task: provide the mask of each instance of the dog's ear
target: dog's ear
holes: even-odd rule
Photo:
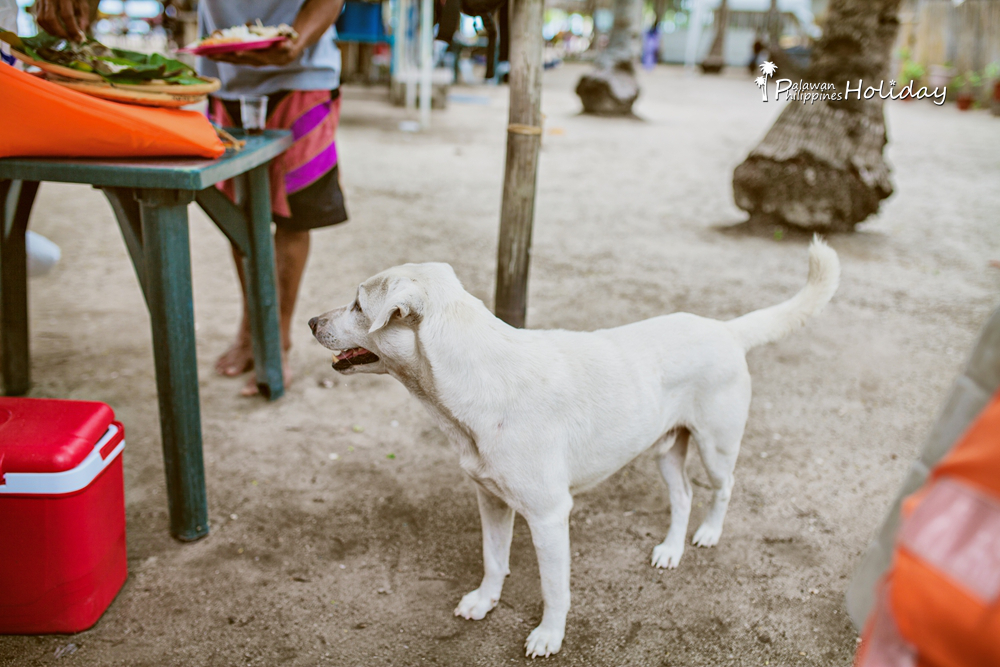
[[[397,279],[390,285],[385,298],[378,312],[374,317],[368,333],[373,333],[383,328],[389,323],[393,316],[403,318],[413,315],[418,316],[422,314],[423,304],[423,293],[416,283],[408,279]]]

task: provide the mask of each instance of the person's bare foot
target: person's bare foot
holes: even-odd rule
[[[292,383],[293,377],[288,359],[288,351],[283,351],[282,356],[283,384],[286,392]],[[255,373],[248,380],[240,392],[240,396],[250,397],[258,395],[260,393],[258,388]]]
[[[254,363],[252,348],[249,340],[236,339],[238,340],[216,360],[215,371],[220,375],[231,377],[235,377],[253,369]]]

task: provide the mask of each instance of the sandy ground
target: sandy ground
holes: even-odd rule
[[[537,568],[527,526],[516,522],[510,575],[501,604],[482,622],[452,617],[459,596],[477,586],[481,572],[479,522],[474,493],[442,435],[404,388],[385,376],[338,377],[304,323],[311,316],[350,299],[359,280],[401,261],[448,260],[472,292],[491,303],[504,152],[506,89],[455,88],[451,105],[424,135],[397,131],[407,112],[386,105],[382,90],[347,89],[339,140],[351,222],[315,234],[292,357],[297,379],[286,397],[274,403],[237,397],[243,381],[216,377],[211,364],[233,334],[238,313],[235,277],[224,238],[194,206],[191,227],[203,423],[212,533],[199,543],[183,545],[169,538],[148,320],[139,289],[108,206],[99,193],[81,186],[44,184],[30,225],[62,246],[65,258],[52,275],[31,282],[34,395],[100,400],[112,405],[128,430],[125,470],[130,578],[97,627],[76,636],[0,637],[0,665],[162,665],[494,665],[524,663],[522,642],[542,613]],[[859,233],[830,239],[843,260],[843,284],[830,307],[803,331],[749,354],[755,392],[726,528],[718,548],[689,548],[676,572],[653,569],[648,558],[668,526],[667,494],[650,454],[642,456],[595,490],[578,498],[572,518],[573,600],[563,652],[546,663],[575,665],[847,665],[857,637],[844,612],[843,589],[1000,289],[997,213],[1000,209],[1000,121],[982,112],[962,113],[923,102],[887,105],[896,193]],[[544,104],[547,121],[540,170],[529,313],[530,327],[600,328],[679,310],[725,319],[787,298],[804,283],[805,240],[788,236],[783,241],[718,230],[743,218],[731,200],[731,173],[779,112],[740,72],[720,78],[690,78],[674,67],[643,74],[637,121],[583,118],[572,90],[582,68],[564,67],[546,74]],[[690,530],[698,525],[709,498],[705,474],[694,456],[695,506]]]

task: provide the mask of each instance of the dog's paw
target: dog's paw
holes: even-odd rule
[[[526,657],[546,657],[556,653],[560,650],[565,631],[562,629],[555,630],[538,625],[529,635],[525,643],[526,653]]]
[[[499,596],[491,596],[481,591],[481,589],[477,589],[464,596],[454,611],[455,616],[462,617],[471,620],[481,620],[496,606],[499,600]]]
[[[664,542],[654,547],[651,563],[654,567],[670,569],[674,569],[678,566],[684,550],[683,543],[676,545],[669,545]]]
[[[703,524],[698,529],[692,539],[692,543],[697,546],[706,547],[711,547],[717,544],[721,536],[721,528],[710,526]]]

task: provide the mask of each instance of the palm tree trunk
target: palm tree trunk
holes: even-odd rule
[[[637,55],[641,26],[642,0],[614,0],[614,21],[607,48],[596,58],[594,70],[581,77],[575,91],[583,103],[584,112],[605,115],[628,115],[639,94],[639,89],[633,64]]]
[[[849,231],[879,209],[880,202],[893,192],[883,149],[887,142],[882,102],[877,93],[870,99],[859,99],[856,91],[847,99],[846,84],[849,80],[853,92],[858,85],[877,87],[887,74],[891,48],[898,28],[897,11],[901,0],[831,0],[827,24],[803,79],[808,82],[833,84],[834,89],[822,92],[841,95],[841,100],[793,101],[786,106],[762,141],[734,171],[733,185],[736,204],[750,214],[751,224],[784,224],[817,231]]]
[[[768,47],[771,51],[781,49],[779,44],[782,28],[782,18],[778,7],[777,0],[771,0],[767,17],[768,39]]]
[[[709,53],[700,66],[703,73],[714,74],[720,73],[725,66],[724,53],[725,42],[729,19],[728,4],[727,0],[723,0],[715,14],[715,20],[716,30],[713,42]]]
[[[588,56],[595,52],[599,51],[598,40],[599,33],[597,32],[596,21],[593,24],[592,39],[585,52]],[[598,4],[597,0],[587,0],[587,6],[584,12],[585,15],[589,15],[593,21],[595,19],[596,12],[598,8]]]

